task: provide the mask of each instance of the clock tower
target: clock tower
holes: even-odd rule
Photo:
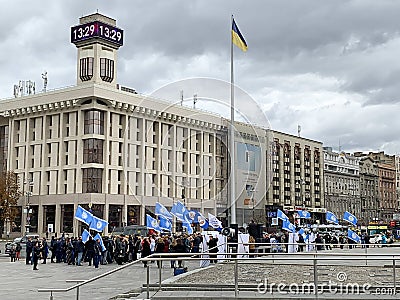
[[[75,26],[71,28],[71,42],[76,45],[78,50],[77,61],[77,85],[88,83],[96,83],[116,86],[117,55],[117,51],[123,44],[123,30],[116,26],[116,20],[97,13],[79,18],[79,25]]]

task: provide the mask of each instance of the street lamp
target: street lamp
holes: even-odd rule
[[[33,180],[31,179],[29,179],[23,182],[27,185],[27,191],[25,192],[26,202],[26,211],[25,211],[27,215],[26,218],[26,226],[25,224],[26,229],[26,233],[29,233],[30,231],[30,214],[32,213],[32,209],[30,207],[30,197],[32,196],[32,192],[30,190],[33,185]]]

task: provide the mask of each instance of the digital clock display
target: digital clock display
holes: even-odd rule
[[[71,42],[74,43],[84,41],[93,38],[99,38],[121,46],[123,45],[123,30],[114,26],[97,21],[88,23],[72,27],[71,30]]]

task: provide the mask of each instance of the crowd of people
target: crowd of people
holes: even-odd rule
[[[85,262],[90,266],[93,264],[96,269],[101,265],[115,263],[120,265],[124,263],[135,261],[141,257],[146,257],[155,253],[199,253],[202,241],[202,237],[200,233],[190,235],[153,235],[147,236],[131,235],[127,236],[123,235],[119,235],[111,237],[106,236],[102,238],[102,245],[100,239],[95,240],[90,236],[88,240],[83,242],[81,237],[70,237],[62,235],[58,238],[52,237],[49,242],[45,237],[37,240],[29,238],[26,244],[26,264],[33,265],[33,270],[38,270],[38,263],[46,264],[49,259],[51,263],[65,263],[69,265],[82,266]],[[176,262],[172,259],[171,264],[171,268],[178,267],[183,267],[181,259]],[[211,248],[215,241],[211,238],[210,242]],[[144,267],[147,267],[147,262],[143,261]],[[210,251],[217,253],[214,249]]]
[[[81,266],[85,264],[92,265],[97,268],[101,265],[115,263],[120,265],[129,262],[157,253],[200,253],[202,248],[203,237],[199,232],[191,235],[186,234],[176,235],[159,235],[153,234],[148,236],[132,235],[127,236],[123,235],[103,237],[102,244],[99,239],[95,240],[91,237],[84,242],[80,236],[71,238],[63,235],[57,239],[53,236],[49,242],[45,237],[35,240],[29,238],[26,244],[26,264],[33,264],[33,270],[38,270],[38,263],[46,264],[49,258],[51,263],[65,263],[69,265]],[[263,248],[263,252],[298,252],[320,250],[331,250],[335,248],[354,247],[355,243],[344,234],[327,232],[321,233],[311,231],[304,234],[283,232],[271,233],[265,233],[261,238],[250,234],[247,244],[249,251],[249,255],[253,257],[253,253]],[[207,239],[207,244],[209,251],[210,263],[217,263],[218,239],[210,235]],[[11,261],[19,260],[21,248],[18,242],[11,252]],[[364,231],[361,235],[361,247],[367,247],[371,242],[370,236]],[[171,260],[171,268],[183,268],[182,260]],[[384,244],[390,239],[385,234],[381,234],[379,243]],[[143,266],[147,267],[147,262],[143,260]],[[161,262],[157,261],[158,267]]]

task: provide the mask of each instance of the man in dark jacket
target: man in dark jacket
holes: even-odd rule
[[[85,245],[82,240],[82,239],[81,235],[75,245],[77,256],[77,266],[82,266],[82,259],[85,248]]]
[[[52,263],[56,262],[53,260],[56,258],[57,246],[57,242],[54,236],[52,236],[50,244],[51,256],[51,263]]]
[[[42,264],[46,264],[46,262],[48,255],[48,251],[49,251],[47,242],[45,237],[43,237],[42,242],[42,256],[43,260]]]
[[[85,246],[86,258],[89,263],[89,265],[90,267],[95,254],[95,242],[91,236],[89,236],[89,240],[86,242]]]
[[[41,245],[40,245],[39,241],[36,241],[32,249],[32,256],[33,270],[38,270],[37,266],[41,251],[42,251]]]
[[[218,247],[217,248],[218,243],[218,239],[211,236],[210,236],[208,244],[210,255],[210,263],[217,263],[217,259]]]
[[[31,256],[33,249],[33,245],[32,240],[33,239],[29,238],[26,244],[26,265],[31,264]]]

